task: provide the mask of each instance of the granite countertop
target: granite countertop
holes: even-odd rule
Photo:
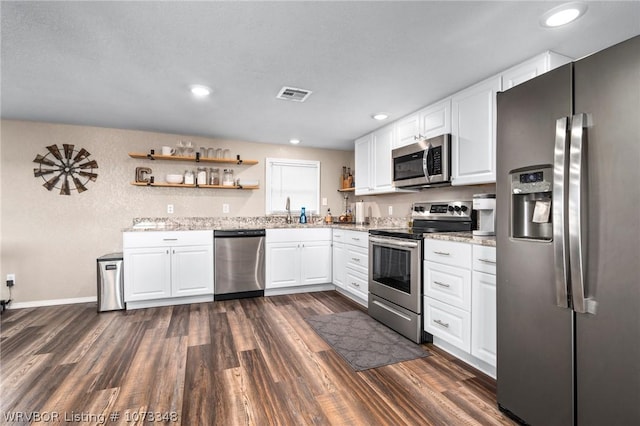
[[[492,247],[496,247],[496,240],[495,236],[489,236],[483,237],[479,236],[475,236],[470,232],[446,232],[442,233],[435,233],[425,234],[425,238],[440,240],[458,242],[468,243]]]
[[[287,225],[285,217],[275,216],[261,216],[259,217],[249,217],[227,218],[223,217],[201,218],[136,218],[133,222],[133,226],[123,229],[123,232],[183,231],[204,230],[227,230],[250,229],[300,229],[319,228],[342,229],[367,232],[371,229],[380,228],[399,228],[405,226],[405,220],[397,218],[376,218],[370,223],[362,225],[357,225],[353,223],[344,223],[336,222],[329,224],[324,223],[321,219],[308,224],[292,223]]]
[[[132,227],[123,229],[123,232],[183,231],[206,230],[269,229],[301,229],[320,228],[341,229],[366,232],[372,229],[385,228],[406,228],[406,222],[405,218],[371,218],[369,223],[362,225],[357,225],[353,223],[345,223],[335,222],[331,224],[326,224],[320,219],[311,223],[303,224],[295,223],[287,224],[285,216],[260,216],[256,217],[240,217],[230,218],[226,217],[194,218],[135,218]],[[496,247],[495,237],[485,237],[473,236],[471,232],[446,232],[425,234],[425,238],[475,244]]]

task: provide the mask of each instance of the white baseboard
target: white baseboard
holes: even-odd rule
[[[181,297],[162,299],[158,299],[142,301],[126,302],[126,309],[128,310],[141,309],[155,307],[160,307],[196,303],[214,302],[214,297],[212,294],[207,295]]]
[[[60,305],[73,304],[86,303],[97,302],[97,297],[93,296],[91,297],[83,297],[77,298],[59,299],[45,300],[26,302],[12,302],[8,305],[6,305],[6,309],[17,309],[39,307],[53,306]]]
[[[496,367],[489,364],[454,346],[439,338],[434,336],[433,339],[433,344],[441,349],[462,360],[468,364],[474,367],[493,378],[496,379]]]
[[[335,285],[331,283],[321,284],[301,286],[279,288],[265,289],[265,296],[273,296],[291,294],[312,292],[327,291],[335,289]]]

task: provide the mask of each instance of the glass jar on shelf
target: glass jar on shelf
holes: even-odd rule
[[[209,171],[209,184],[212,185],[220,185],[220,177],[219,168],[210,168]]]
[[[205,185],[208,183],[207,176],[207,168],[205,167],[198,167],[197,170],[196,181],[198,185]]]
[[[224,169],[223,180],[222,185],[225,186],[233,186],[235,185],[233,169]]]
[[[184,183],[188,185],[192,185],[195,183],[194,174],[192,170],[186,170],[184,176]]]

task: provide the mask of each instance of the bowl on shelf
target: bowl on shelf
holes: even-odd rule
[[[183,182],[183,175],[179,174],[167,174],[165,177],[165,181],[170,184],[179,184]]]

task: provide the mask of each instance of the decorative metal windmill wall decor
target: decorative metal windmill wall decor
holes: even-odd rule
[[[87,190],[86,184],[90,181],[96,181],[98,175],[94,171],[98,166],[97,161],[89,159],[90,153],[83,148],[75,150],[73,144],[63,144],[63,154],[56,145],[46,146],[48,151],[44,156],[39,154],[33,161],[39,164],[39,168],[34,168],[34,177],[40,177],[46,182],[42,185],[50,191],[55,188],[60,189],[60,195],[70,195],[72,190],[76,190],[79,194]],[[75,188],[70,187],[69,178],[73,181]]]

